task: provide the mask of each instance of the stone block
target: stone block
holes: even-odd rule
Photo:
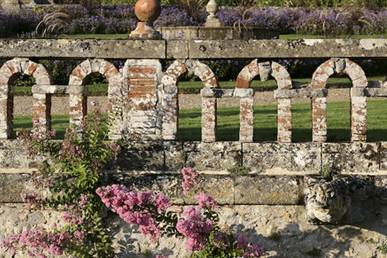
[[[188,193],[183,197],[184,203],[189,205],[193,205],[197,204],[196,196],[201,193],[207,194],[213,197],[219,204],[223,204],[227,205],[234,204],[234,181],[232,177],[228,176],[201,175],[200,176],[196,183]]]
[[[251,170],[252,173],[269,174],[275,175],[278,174],[318,174],[321,166],[321,148],[320,144],[308,143],[244,143],[242,147],[243,153],[243,166]]]
[[[148,191],[161,192],[165,194],[170,199],[173,204],[184,204],[183,197],[183,190],[181,184],[182,179],[181,176],[175,175],[155,175],[145,174],[135,175],[131,172],[123,173],[114,173],[109,174],[109,178],[114,182],[112,183],[122,184],[126,186],[131,190],[144,191]]]
[[[164,147],[162,142],[152,141],[146,142],[129,142],[124,145],[121,151],[118,155],[116,162],[117,167],[124,170],[154,171],[162,171],[164,167]]]
[[[235,179],[235,204],[249,204],[272,205],[284,205],[299,204],[302,199],[302,195],[297,177],[280,176],[282,177],[258,176],[242,176]]]
[[[44,158],[42,157],[35,157],[33,158],[29,156],[27,150],[22,147],[22,143],[17,140],[2,140],[0,143],[0,167],[4,169],[7,168],[28,168],[35,167],[38,162]]]
[[[337,172],[343,174],[373,174],[378,173],[379,169],[379,143],[326,143],[322,145],[322,160],[323,168],[331,170],[333,172]]]
[[[185,164],[186,155],[183,149],[183,142],[167,141],[164,144],[165,165],[165,170],[171,172],[177,172],[186,165]]]
[[[385,171],[387,171],[387,142],[381,142],[380,151],[380,170]]]
[[[213,143],[195,142],[186,142],[183,146],[186,157],[186,166],[190,166],[200,171],[223,171],[228,170],[232,168],[241,164],[242,155],[241,148],[241,144],[237,142],[217,142]]]
[[[8,174],[4,173],[0,173],[0,203],[19,203],[23,202],[23,194],[30,192],[32,188],[30,178],[31,180],[31,174],[25,173],[10,173]]]
[[[126,59],[142,57],[143,58],[166,58],[166,42],[163,40],[92,40],[64,39],[29,39],[27,40],[1,40],[0,43],[0,57],[23,57],[27,56],[31,58],[36,57],[44,57],[83,58],[96,58],[119,59]]]

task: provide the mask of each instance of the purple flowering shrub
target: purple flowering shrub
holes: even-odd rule
[[[360,8],[349,8],[343,9],[327,8],[321,9],[313,8],[305,8],[267,7],[263,8],[253,7],[248,9],[235,7],[225,7],[219,10],[218,15],[223,24],[227,26],[241,25],[246,26],[256,26],[270,30],[276,30],[283,34],[296,33],[326,35],[387,33],[387,8],[374,9]],[[132,5],[103,5],[87,10],[81,6],[63,7],[62,11],[70,15],[72,19],[65,32],[69,34],[112,33],[127,33],[135,28],[137,22]],[[31,33],[42,18],[47,9],[26,9],[19,15],[9,15],[0,11],[0,37],[7,37]],[[200,26],[204,24],[206,16],[205,9],[196,9],[194,17],[184,7],[177,5],[164,5],[160,16],[155,22],[155,26]]]
[[[97,193],[106,207],[120,216],[126,223],[139,226],[140,231],[144,236],[148,236],[153,241],[157,241],[159,237],[164,235],[185,238],[186,249],[192,253],[192,257],[202,258],[219,257],[260,257],[264,254],[262,248],[257,244],[249,243],[243,234],[236,234],[229,230],[221,229],[219,225],[218,205],[215,199],[203,193],[196,195],[197,205],[184,208],[183,214],[177,214],[167,210],[172,206],[170,201],[163,193],[145,192],[135,191],[121,185],[111,185],[97,189]],[[194,169],[188,167],[181,170],[183,191],[186,195],[194,186],[199,175]]]
[[[25,201],[30,201],[30,207],[34,209],[47,208],[52,208],[63,211],[63,223],[56,225],[49,229],[38,228],[24,231],[16,235],[9,236],[1,242],[1,247],[11,254],[20,251],[24,251],[31,257],[45,257],[49,255],[59,255],[63,254],[69,257],[110,257],[114,255],[111,245],[111,241],[104,220],[106,208],[96,193],[96,189],[103,185],[103,169],[114,156],[118,150],[117,144],[107,142],[108,127],[107,121],[98,112],[89,115],[82,123],[82,136],[73,130],[69,129],[63,142],[49,140],[54,136],[54,132],[44,133],[37,131],[25,131],[19,137],[23,145],[26,146],[31,156],[46,156],[40,171],[33,180],[38,191],[34,193],[30,193],[25,196]],[[46,190],[50,193],[47,197],[42,195]]]

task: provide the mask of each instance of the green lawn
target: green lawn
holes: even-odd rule
[[[346,142],[350,141],[350,106],[348,102],[336,102],[328,104],[328,142]],[[254,142],[272,141],[276,141],[277,129],[276,117],[277,111],[276,105],[265,105],[261,106],[255,106],[254,113]],[[370,100],[368,107],[368,141],[376,141],[387,140],[387,112],[384,111],[387,109],[387,100]],[[293,107],[293,142],[310,142],[312,138],[311,125],[311,111],[310,104],[295,104]],[[230,140],[237,141],[239,136],[239,110],[236,108],[222,108],[218,110],[218,127],[217,132],[218,140]],[[182,140],[199,140],[201,132],[200,123],[201,113],[198,108],[197,110],[181,110],[180,115],[178,138]]]
[[[180,81],[178,86],[180,93],[196,94],[201,92],[200,91],[203,87],[203,83],[200,81]],[[276,90],[278,87],[276,81],[273,79],[267,81],[253,80],[250,86],[256,91],[269,91]],[[328,80],[327,85],[328,88],[347,88],[351,87],[351,80],[347,77],[343,77],[337,78],[333,77]],[[306,86],[311,82],[311,78],[297,78],[293,80],[293,85],[302,85]],[[235,88],[235,81],[220,81],[219,84],[220,88],[226,89],[230,89]],[[386,78],[383,76],[372,76],[368,77],[368,81],[376,81],[383,80]]]
[[[350,140],[350,106],[348,102],[336,102],[328,104],[328,142],[346,142]],[[277,132],[276,117],[277,109],[275,104],[255,106],[254,123],[254,137],[256,142],[271,141],[275,141]],[[376,141],[387,140],[387,100],[370,100],[368,107],[368,141]],[[311,134],[311,116],[310,103],[305,104],[295,104],[293,107],[293,142],[310,142],[312,137]],[[239,133],[239,108],[220,108],[218,111],[218,140],[237,141]],[[201,111],[197,109],[181,110],[179,117],[179,123],[178,138],[181,140],[200,140],[201,130]],[[58,138],[62,138],[66,127],[68,126],[68,117],[64,115],[54,116],[52,121],[53,127],[57,132]],[[31,117],[21,116],[15,117],[15,131],[32,127]]]
[[[178,83],[179,92],[183,94],[199,94],[201,89],[203,88],[203,83],[200,81],[182,81]],[[263,82],[259,80],[252,81],[251,87],[256,91],[271,91],[277,89],[277,85],[275,80],[272,79],[267,81]],[[328,88],[346,88],[351,87],[351,80],[347,77],[335,78],[333,77],[328,80],[327,85]],[[108,91],[108,84],[96,84],[92,85],[86,85],[90,96],[106,96]],[[20,86],[15,88],[15,96],[32,96],[31,87]],[[235,88],[235,81],[220,81],[219,84],[220,88],[226,89],[230,89]],[[310,83],[311,79],[309,78],[299,78],[293,80],[294,85],[306,85]],[[385,80],[385,76],[374,76],[367,78],[371,81]]]

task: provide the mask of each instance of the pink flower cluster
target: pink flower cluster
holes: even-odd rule
[[[245,235],[241,234],[239,234],[236,239],[237,244],[237,248],[238,248],[244,251],[242,258],[257,258],[261,257],[264,253],[262,248],[261,246],[257,244],[249,243],[246,238]]]
[[[199,175],[194,169],[190,167],[186,167],[186,168],[181,169],[180,173],[182,174],[183,178],[182,186],[184,195],[185,193],[186,195],[189,191],[194,185]]]
[[[70,224],[77,225],[81,225],[83,222],[82,215],[78,214],[79,215],[73,214],[72,214],[66,211],[66,212],[63,213],[63,217],[64,221]]]
[[[150,192],[145,192],[129,191],[125,186],[119,185],[113,185],[97,189],[97,193],[106,207],[110,208],[114,212],[118,214],[123,220],[129,224],[133,224],[138,225],[142,234],[149,235],[154,240],[158,239],[160,235],[160,230],[157,224],[156,218],[159,213],[164,212],[170,207],[170,202],[168,198],[161,193],[157,194]]]
[[[55,255],[53,256],[63,255],[64,251],[64,247],[72,240],[70,234],[67,232],[48,232],[43,229],[34,229],[30,230],[26,230],[19,234],[15,235],[11,235],[1,242],[0,246],[11,252],[11,256],[15,256],[16,250],[20,249],[25,250],[30,257],[36,257],[43,258],[48,257],[45,255]]]
[[[178,221],[176,227],[177,231],[184,236],[188,238],[186,244],[187,249],[191,251],[201,250],[205,246],[207,239],[211,232],[214,226],[214,222],[204,216],[202,208],[198,206],[194,207],[189,207],[184,210],[183,214],[183,218]]]
[[[79,203],[80,208],[84,209],[84,207],[85,209],[88,203],[88,196],[85,194],[81,194],[80,198]]]
[[[199,207],[205,209],[211,210],[215,209],[218,205],[215,199],[212,197],[203,193],[201,193],[195,197],[198,202]]]
[[[71,142],[70,140],[66,139],[65,139],[62,144],[59,154],[62,159],[82,159],[83,156],[84,158],[84,154],[81,148],[77,145]]]

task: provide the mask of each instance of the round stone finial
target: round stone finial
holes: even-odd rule
[[[161,7],[160,0],[138,0],[135,6],[135,14],[138,19],[138,21],[136,29],[130,33],[129,38],[134,39],[157,39],[161,38],[161,34],[153,28],[153,23],[159,16],[161,12]]]
[[[153,21],[157,19],[160,14],[161,10],[160,0],[139,0],[135,5],[135,14],[139,21],[144,22],[148,22],[152,23]]]
[[[208,16],[205,25],[205,27],[221,27],[222,25],[216,14],[218,10],[218,6],[215,0],[209,0],[209,1],[206,7],[206,10],[209,15]]]

